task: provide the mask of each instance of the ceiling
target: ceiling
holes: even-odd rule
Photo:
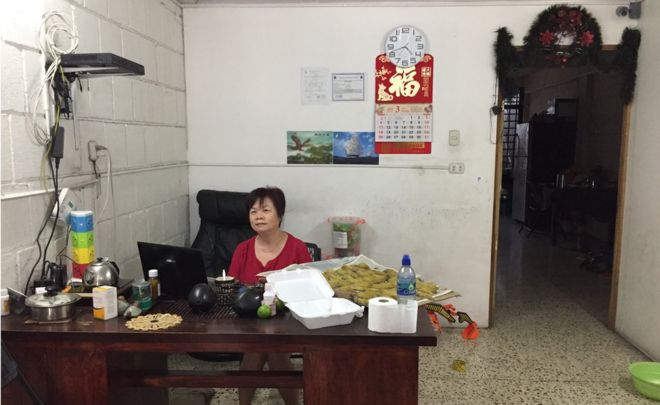
[[[624,5],[629,1],[625,0],[575,0],[571,1],[563,0],[461,0],[175,0],[184,6],[191,5],[230,5],[234,6],[247,5],[320,5],[328,4],[332,5],[379,4],[404,4],[417,5],[440,4],[444,3],[456,5],[461,4],[469,4],[474,5],[490,3],[503,3],[511,5],[525,5],[534,4],[565,3],[569,2],[581,5],[612,4]]]

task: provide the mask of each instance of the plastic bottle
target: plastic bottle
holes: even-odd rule
[[[4,288],[0,290],[1,314],[2,316],[9,315],[10,311],[10,298],[8,292],[8,290]]]
[[[264,292],[263,297],[262,304],[267,305],[270,307],[272,316],[276,316],[276,296],[274,292],[270,283],[266,283],[264,286]]]
[[[416,300],[416,276],[411,264],[411,260],[409,255],[405,254],[402,259],[402,266],[398,272],[397,277],[397,299],[399,304],[405,304],[410,300]]]
[[[148,271],[149,278],[149,282],[151,287],[151,291],[152,305],[154,305],[161,293],[160,288],[160,283],[158,277],[158,269],[152,269]]]

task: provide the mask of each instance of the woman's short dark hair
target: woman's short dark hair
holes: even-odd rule
[[[261,206],[265,198],[269,198],[273,203],[279,218],[282,219],[285,211],[286,202],[284,194],[282,190],[276,187],[261,187],[251,191],[246,198],[246,207],[249,212],[257,201]]]

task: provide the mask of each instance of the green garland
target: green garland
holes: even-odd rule
[[[496,73],[500,89],[505,99],[517,93],[518,87],[514,79],[511,77],[513,72],[520,67],[520,61],[516,49],[511,43],[512,35],[504,26],[497,30],[497,39],[494,45],[494,49],[496,58]]]
[[[526,66],[543,66],[549,63],[560,66],[575,65],[581,65],[589,61],[596,67],[598,63],[598,57],[602,47],[600,27],[596,20],[582,7],[569,6],[564,4],[551,6],[538,15],[524,39],[524,57]]]
[[[625,105],[628,104],[633,98],[636,80],[636,76],[638,53],[641,40],[641,34],[639,30],[635,29],[625,28],[621,41],[617,47],[616,54],[612,63],[613,67],[622,73],[623,77],[622,87],[620,91],[620,95]]]
[[[622,73],[624,79],[620,93],[623,103],[628,104],[633,98],[636,79],[638,52],[641,39],[640,30],[627,28],[623,32],[621,41],[617,48],[613,62],[609,65],[600,62],[599,58],[602,47],[602,41],[599,25],[584,8],[564,5],[556,5],[548,8],[537,17],[524,40],[523,58],[512,44],[513,37],[505,27],[498,28],[494,47],[496,63],[495,69],[501,92],[506,99],[517,92],[517,86],[513,76],[514,72],[524,67],[553,67],[572,66],[589,63],[603,71],[615,70]]]

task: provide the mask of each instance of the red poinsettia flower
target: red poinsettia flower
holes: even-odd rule
[[[592,32],[590,31],[585,31],[582,35],[580,39],[580,45],[584,47],[588,47],[592,45],[594,36]]]
[[[540,32],[539,39],[540,41],[543,46],[547,46],[551,45],[554,41],[554,36],[553,32],[547,30],[541,33]]]

